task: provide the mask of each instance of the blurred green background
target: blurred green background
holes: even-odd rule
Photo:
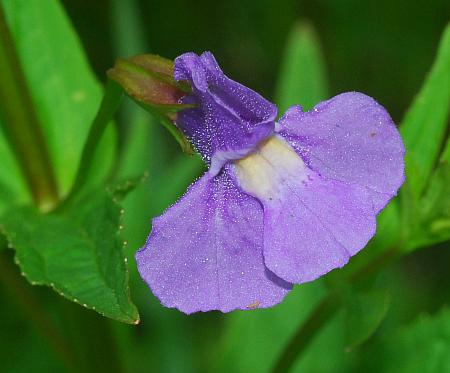
[[[314,28],[323,54],[327,81],[326,98],[345,91],[361,91],[375,98],[389,110],[395,122],[399,122],[421,85],[434,59],[440,37],[450,16],[450,2],[446,0],[426,1],[363,1],[355,0],[329,1],[231,0],[225,1],[63,0],[63,4],[85,48],[91,65],[100,81],[105,82],[105,71],[113,65],[116,57],[148,52],[172,58],[186,51],[212,51],[227,75],[272,99],[276,96],[277,79],[289,34],[296,24],[306,22]],[[134,266],[134,252],[143,244],[150,229],[150,219],[171,204],[202,171],[201,162],[181,155],[176,142],[145,112],[128,102],[118,114],[120,161],[117,175],[130,176],[148,170],[150,177],[125,202],[124,238],[128,241],[127,251],[130,263],[132,297],[141,313],[141,323],[137,326],[123,325],[106,319],[58,297],[49,289],[29,286],[24,279],[18,279],[15,290],[0,284],[0,372],[57,372],[66,369],[58,354],[29,319],[35,300],[43,304],[46,315],[31,314],[37,323],[49,317],[69,337],[84,360],[84,371],[169,372],[265,372],[270,370],[281,350],[327,289],[327,279],[296,287],[283,303],[272,309],[223,315],[217,312],[187,316],[175,310],[163,308],[140,279]],[[380,327],[367,342],[351,350],[347,349],[344,334],[344,316],[341,311],[322,329],[295,364],[294,371],[303,372],[423,372],[445,372],[450,370],[450,311],[444,307],[450,304],[450,252],[448,242],[411,254],[384,270],[374,281],[391,292],[391,304]],[[30,303],[21,305],[11,294],[21,290]],[[83,320],[81,330],[75,320]],[[11,277],[18,270],[11,266]]]

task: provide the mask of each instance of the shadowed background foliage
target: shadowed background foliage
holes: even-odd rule
[[[385,106],[398,124],[420,87],[434,59],[440,37],[450,16],[450,3],[446,0],[428,1],[324,1],[261,0],[195,1],[102,0],[92,1],[62,0],[63,4],[82,42],[91,65],[100,81],[105,82],[105,71],[112,66],[116,57],[148,52],[172,58],[186,51],[212,51],[227,75],[270,98],[276,97],[277,79],[289,34],[300,21],[305,28],[314,28],[324,61],[327,81],[321,93],[327,98],[341,92],[356,90],[374,97]],[[188,316],[162,307],[136,274],[133,256],[149,234],[151,217],[161,213],[202,172],[202,164],[195,159],[187,160],[181,155],[176,142],[142,110],[127,102],[118,115],[120,160],[117,176],[132,176],[147,170],[150,176],[125,202],[124,238],[128,241],[127,252],[130,264],[132,296],[141,314],[141,325],[129,326],[110,321],[57,297],[47,288],[29,287],[25,280],[17,277],[15,267],[5,268],[1,277],[15,278],[17,288],[12,289],[0,284],[1,310],[0,370],[7,372],[60,371],[66,367],[39,331],[49,318],[75,345],[70,347],[58,342],[58,332],[53,342],[63,350],[69,348],[83,362],[85,371],[168,372],[265,372],[270,370],[283,347],[327,289],[327,279],[298,287],[289,295],[284,303],[272,309],[223,315],[215,312]],[[341,372],[420,371],[420,362],[433,355],[438,366],[426,365],[431,373],[450,368],[446,352],[450,351],[449,283],[450,250],[448,242],[413,254],[392,265],[371,281],[390,291],[390,306],[380,327],[370,339],[360,346],[349,349],[344,334],[345,312],[338,313],[319,332],[294,366],[294,371],[319,372]],[[22,305],[10,295],[15,291],[22,292],[30,303]],[[418,355],[407,341],[418,335],[428,343],[417,343]],[[44,315],[34,311],[35,300],[44,306]],[[30,314],[40,328],[28,322]],[[411,364],[403,367],[401,356]],[[434,314],[433,320],[422,314]],[[85,327],[79,331],[80,319]]]

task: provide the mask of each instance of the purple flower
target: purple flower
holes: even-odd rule
[[[311,281],[344,264],[366,245],[376,230],[376,215],[396,193],[404,179],[404,148],[400,135],[386,110],[371,98],[360,93],[345,93],[321,103],[309,112],[303,112],[300,106],[293,106],[277,123],[275,106],[253,91],[226,77],[208,51],[200,56],[188,52],[175,60],[175,79],[190,82],[193,93],[183,99],[183,103],[194,103],[197,107],[179,112],[177,124],[204,158],[209,167],[208,172],[193,184],[182,198],[162,215],[153,220],[153,229],[145,245],[136,255],[139,272],[163,305],[177,308],[186,313],[213,310],[227,311],[272,306],[280,302],[294,284]]]

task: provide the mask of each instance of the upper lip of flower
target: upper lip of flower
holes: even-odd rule
[[[246,155],[263,139],[271,135],[274,131],[277,107],[255,92],[226,77],[220,69],[211,53],[206,52],[200,56],[188,52],[175,60],[175,79],[192,83],[192,94],[183,97],[182,103],[193,103],[197,106],[193,109],[180,112],[177,119],[177,125],[189,138],[210,167],[210,174],[217,174],[226,162]]]

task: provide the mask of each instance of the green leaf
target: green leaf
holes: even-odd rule
[[[383,290],[370,290],[365,292],[349,291],[346,295],[344,305],[344,313],[345,333],[347,350],[351,350],[365,341],[375,332],[387,313],[390,303],[390,297],[388,292]]]
[[[379,369],[377,371],[389,373],[418,372],[430,373],[439,372],[450,372],[450,310],[446,308],[434,316],[423,316],[418,319],[408,326],[401,329],[396,333],[392,334],[381,343],[379,348],[376,353],[377,364]],[[378,358],[383,355],[382,359]]]
[[[42,210],[49,210],[57,204],[59,198],[56,181],[54,177],[52,164],[46,146],[39,122],[37,118],[22,70],[18,56],[15,50],[13,41],[2,6],[0,6],[0,72],[2,70],[0,86],[0,112],[2,119],[0,123],[2,130],[19,165],[27,184],[28,190],[32,195],[34,203]]]
[[[445,30],[442,37],[434,64],[424,84],[401,124],[400,129],[406,148],[406,168],[407,182],[405,186],[410,189],[408,193],[412,199],[417,201],[423,192],[438,158],[441,147],[445,140],[447,121],[450,108],[450,24]]]
[[[16,252],[16,261],[26,278],[33,284],[49,286],[62,295],[69,299],[108,317],[124,322],[135,324],[140,320],[137,311],[130,299],[128,283],[128,272],[124,254],[124,244],[120,238],[121,222],[123,210],[114,200],[112,192],[100,190],[93,193],[79,197],[70,208],[63,213],[41,214],[33,208],[27,207],[12,209],[6,212],[2,217],[1,229]]]
[[[304,110],[308,110],[320,101],[327,97],[328,87],[325,70],[325,66],[318,37],[312,25],[306,22],[302,22],[294,26],[289,37],[281,65],[281,70],[279,75],[275,98],[275,102],[277,103],[280,115],[284,113],[286,109],[293,105],[298,104],[302,105]]]
[[[58,1],[24,0],[3,0],[2,2],[9,25],[33,101],[45,135],[54,167],[60,194],[65,196],[72,185],[90,125],[96,113],[102,94],[101,88],[90,69],[78,37]],[[115,130],[110,126],[104,136],[96,154],[96,174],[91,176],[90,183],[95,184],[104,178],[111,168],[114,154]]]
[[[436,169],[433,174],[430,185],[420,204],[421,208],[420,221],[406,245],[406,250],[410,251],[442,242],[450,240],[450,140],[448,140],[446,147]]]

